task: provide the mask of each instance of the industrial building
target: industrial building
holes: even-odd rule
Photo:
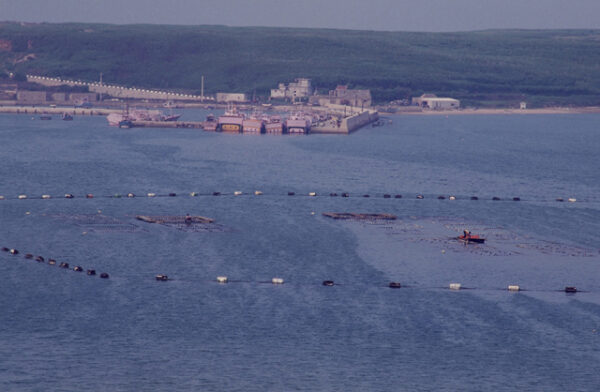
[[[335,88],[337,89],[329,91],[330,103],[334,104],[343,105],[348,105],[356,107],[370,107],[372,102],[370,91],[371,90],[349,89],[345,85],[340,85]]]
[[[300,99],[309,97],[313,94],[314,90],[311,84],[311,80],[304,78],[298,78],[294,80],[296,81],[288,84],[283,83],[279,83],[278,88],[276,89],[271,89],[271,93],[270,97],[273,99],[288,99],[294,101],[297,99]]]
[[[248,102],[249,100],[247,95],[243,93],[225,93],[221,92],[216,94],[216,101],[220,103],[237,103]]]
[[[34,91],[18,90],[16,96],[17,94],[17,99],[18,103],[23,104],[43,104],[47,102],[47,91]]]
[[[338,85],[335,90],[330,90],[328,96],[320,95],[312,96],[308,102],[325,106],[329,104],[351,106],[361,108],[371,107],[372,101],[370,90],[349,89],[344,85]]]
[[[97,94],[93,93],[84,93],[70,92],[72,93],[60,92],[34,91],[22,90],[18,90],[16,94],[17,102],[20,104],[44,104],[48,103],[62,105],[75,105],[90,104],[97,101]]]
[[[460,106],[460,101],[456,99],[450,98],[437,97],[435,94],[424,94],[421,96],[412,98],[413,105],[418,106],[425,108],[441,110],[448,109],[458,109]]]

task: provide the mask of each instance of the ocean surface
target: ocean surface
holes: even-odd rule
[[[350,135],[262,136],[220,134],[188,129],[120,129],[108,127],[103,117],[76,117],[73,122],[41,120],[25,115],[1,115],[0,120],[0,247],[18,249],[18,255],[0,251],[0,391],[454,391],[458,390],[597,391],[600,380],[600,115],[390,116],[383,127],[368,127]],[[214,224],[151,224],[135,219],[136,215],[183,217],[188,214],[214,218]],[[394,221],[336,221],[323,216],[323,212],[389,213],[399,217]],[[461,245],[454,238],[466,228],[487,238],[484,245]],[[109,280],[73,271],[75,265],[110,274]],[[207,112],[186,110],[182,120],[202,119]],[[45,257],[44,263],[23,257],[28,253]],[[155,281],[155,274],[168,274],[170,281]],[[507,285],[520,285],[522,292],[507,292]],[[565,286],[577,286],[577,294],[565,294]],[[461,283],[463,290],[448,290],[449,283]],[[229,284],[216,283],[216,276],[228,276]],[[387,288],[390,281],[401,282],[401,289]],[[273,277],[285,279],[282,285],[270,284]],[[57,267],[60,261],[70,263],[70,270]],[[333,287],[323,286],[323,280],[334,280]]]

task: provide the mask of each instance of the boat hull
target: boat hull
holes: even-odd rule
[[[223,132],[236,133],[240,133],[243,127],[239,124],[232,124],[222,123],[224,124],[219,124],[218,129],[219,131]]]
[[[485,241],[485,239],[477,236],[472,236],[468,237],[462,236],[460,236],[456,239],[465,243],[484,243]]]

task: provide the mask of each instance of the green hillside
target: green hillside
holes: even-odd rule
[[[309,77],[322,92],[341,84],[370,89],[377,102],[408,98],[427,92],[458,98],[471,105],[486,106],[513,104],[525,98],[532,105],[600,105],[600,30],[569,30],[551,31],[503,30],[455,33],[377,32],[321,29],[247,28],[215,26],[180,26],[77,24],[34,24],[0,23],[0,69],[21,74],[27,73],[97,81],[102,71],[105,82],[151,88],[178,89],[199,93],[201,76],[205,75],[205,92],[236,91],[265,95],[280,82],[289,82],[298,77]]]

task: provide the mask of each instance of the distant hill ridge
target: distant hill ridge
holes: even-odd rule
[[[375,101],[381,102],[418,96],[425,92],[461,99],[466,104],[485,106],[513,104],[525,99],[531,106],[554,105],[600,105],[600,30],[497,30],[451,33],[385,32],[321,29],[202,26],[78,24],[41,24],[0,22],[0,69],[9,72],[94,81],[103,73],[104,82],[129,86],[183,91],[192,94],[199,94],[202,74],[205,78],[205,93],[210,94],[219,91],[254,93],[265,96],[280,82],[288,82],[299,77],[311,78],[315,86],[324,92],[341,83],[354,88],[371,89]]]

